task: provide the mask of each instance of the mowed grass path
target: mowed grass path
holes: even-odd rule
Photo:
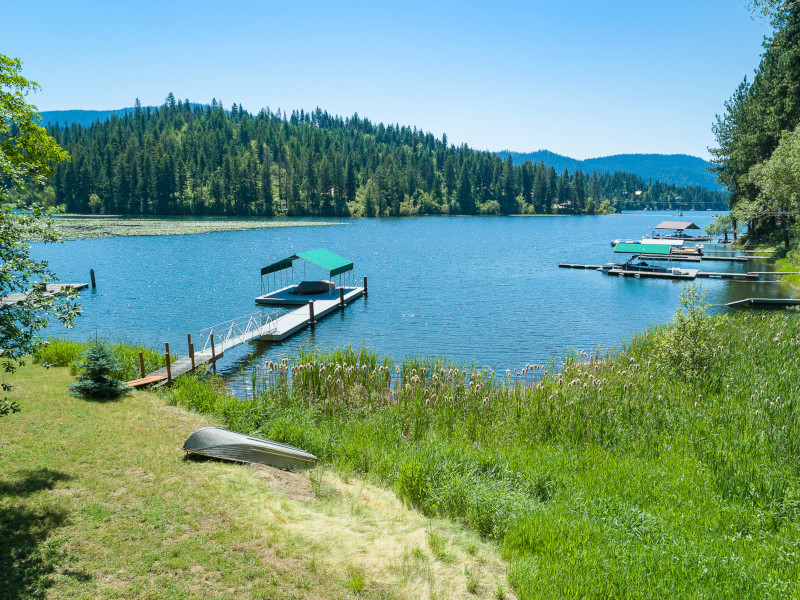
[[[20,403],[24,412],[0,419],[0,598],[410,598],[509,597],[503,563],[489,544],[443,520],[430,520],[404,507],[392,493],[353,479],[345,481],[319,468],[307,474],[293,474],[272,469],[185,458],[180,446],[190,431],[214,423],[202,416],[164,403],[157,395],[138,392],[116,402],[98,403],[75,398],[67,390],[72,380],[66,369],[30,365],[7,379],[16,386],[10,395]]]

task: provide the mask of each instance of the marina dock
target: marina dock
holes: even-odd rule
[[[189,354],[146,376],[141,379],[128,382],[132,386],[138,382],[148,381],[142,385],[153,384],[155,388],[166,385],[179,376],[192,371],[207,363],[214,363],[224,356],[224,352],[236,346],[253,341],[281,341],[309,326],[313,326],[321,319],[339,310],[343,310],[346,305],[365,295],[365,288],[355,287],[335,299],[313,300],[305,305],[279,317],[259,313],[243,316],[205,329],[200,332],[200,351],[195,352],[189,335]]]
[[[696,278],[698,274],[697,269],[674,269],[668,272],[656,271],[646,271],[630,270],[619,268],[612,268],[607,271],[607,274],[622,277],[649,278],[688,280],[692,280]]]
[[[695,269],[674,269],[670,272],[649,271],[633,269],[624,269],[620,267],[605,270],[607,274],[611,275],[629,277],[672,279],[691,279],[700,278],[721,279],[737,281],[760,281],[764,283],[771,283],[776,281],[763,279],[762,277],[800,274],[796,272],[779,272],[765,271],[741,273],[737,272],[706,272]],[[580,269],[602,271],[603,267],[599,265],[579,264],[560,263],[558,268]]]
[[[262,295],[255,298],[256,304],[271,306],[298,306],[294,310],[278,316],[260,312],[236,318],[201,330],[199,351],[195,352],[190,333],[188,337],[188,355],[171,362],[169,344],[165,344],[168,365],[148,375],[144,374],[144,363],[140,354],[142,377],[125,383],[131,387],[151,385],[158,387],[169,384],[180,375],[193,371],[200,366],[211,362],[216,369],[216,362],[228,350],[236,346],[255,341],[277,342],[285,339],[309,326],[313,326],[321,319],[337,311],[342,310],[353,301],[367,294],[367,276],[363,280],[363,286],[352,285],[353,263],[323,248],[288,256],[262,269]],[[272,291],[265,289],[264,276],[285,281],[284,272],[289,271],[296,276],[294,263],[297,259],[311,263],[328,271],[328,279],[316,280],[303,280]],[[343,274],[349,274],[350,285],[342,285]],[[338,275],[340,280],[339,287],[331,280]]]
[[[741,300],[727,303],[726,306],[736,308],[786,308],[792,306],[796,306],[800,305],[800,299],[796,298],[749,298]]]
[[[758,281],[760,278],[758,274],[750,273],[746,273],[702,272],[697,272],[697,278],[707,278],[731,280],[754,281]]]
[[[364,287],[354,287],[352,288],[338,288],[342,290],[349,290],[334,299],[330,298],[307,301],[305,305],[271,321],[271,326],[264,327],[257,336],[250,338],[259,341],[281,341],[339,309],[343,310],[345,306],[358,298],[364,296],[365,292]],[[260,298],[256,298],[256,303],[264,303],[259,302]]]

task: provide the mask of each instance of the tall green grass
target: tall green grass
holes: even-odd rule
[[[34,362],[41,364],[53,366],[68,367],[73,375],[77,375],[80,368],[80,364],[86,352],[96,341],[82,342],[60,337],[48,338],[34,355]],[[145,373],[150,373],[165,366],[166,360],[164,355],[144,346],[135,346],[123,343],[109,344],[113,355],[118,365],[112,376],[118,379],[129,380],[139,378],[141,374],[140,367],[139,352],[142,352],[145,365]]]
[[[558,364],[528,365],[520,371],[504,373],[454,365],[443,359],[414,357],[396,363],[369,350],[342,349],[329,353],[308,352],[262,367],[254,376],[255,400],[238,402],[192,378],[181,378],[166,396],[173,401],[221,416],[230,427],[300,446],[341,470],[359,473],[394,488],[401,498],[427,515],[447,515],[501,544],[512,582],[520,598],[677,598],[800,597],[800,366],[800,316],[796,313],[745,313],[702,320],[687,338],[679,323],[650,329],[618,349],[589,358],[572,352]],[[689,347],[683,359],[675,341],[693,339],[708,350],[698,357]]]

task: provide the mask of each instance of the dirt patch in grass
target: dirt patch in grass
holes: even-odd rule
[[[272,489],[293,500],[308,501],[316,499],[316,497],[311,490],[311,482],[308,474],[285,471],[265,465],[250,465],[256,477],[262,480]]]

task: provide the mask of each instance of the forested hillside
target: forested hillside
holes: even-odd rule
[[[163,106],[153,109],[136,106],[131,112],[88,127],[51,125],[47,130],[71,154],[72,160],[61,165],[43,194],[46,202],[64,203],[69,212],[181,215],[292,216],[399,216],[421,214],[591,213],[615,208],[726,208],[726,196],[697,187],[679,187],[658,182],[650,183],[631,173],[556,172],[552,167],[528,162],[518,166],[491,153],[448,145],[447,140],[406,126],[375,124],[356,115],[345,119],[323,111],[283,113],[264,109],[254,116],[236,104],[228,111],[215,101],[204,106],[178,100],[171,93]]]
[[[607,172],[622,171],[634,173],[646,180],[651,179],[682,186],[696,185],[709,190],[719,191],[723,189],[710,170],[712,165],[701,158],[684,154],[623,154],[579,160],[544,150],[530,153],[525,153],[506,151],[496,152],[502,159],[511,155],[516,165],[528,160],[535,162],[543,162],[559,171],[565,168],[571,171],[580,169],[586,172]]]

